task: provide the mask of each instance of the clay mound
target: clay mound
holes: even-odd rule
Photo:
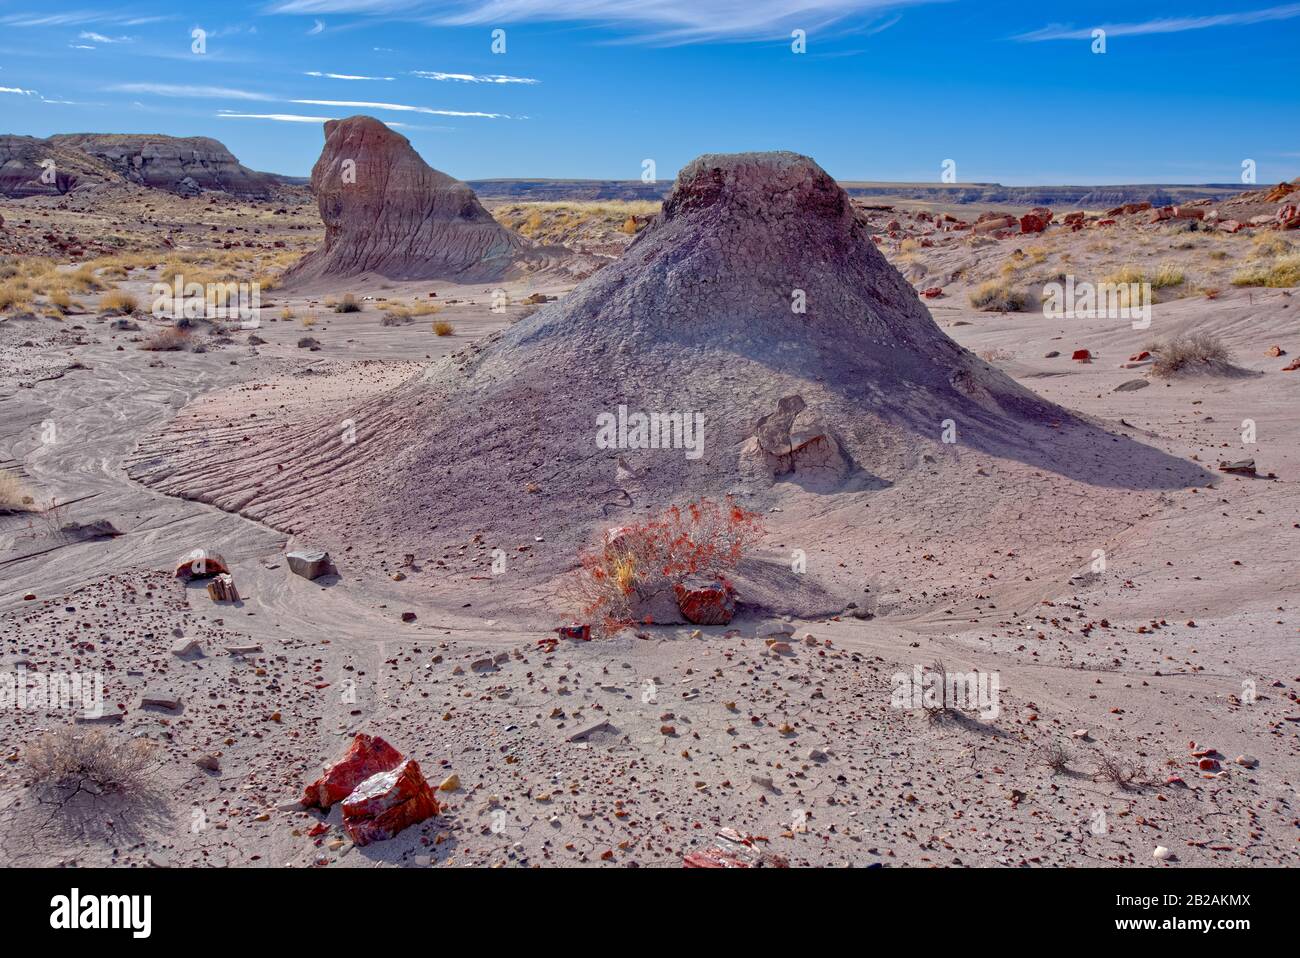
[[[636,238],[622,258],[522,322],[431,365],[426,373],[346,413],[358,426],[355,444],[339,445],[336,416],[322,416],[238,443],[239,462],[190,442],[158,445],[134,474],[168,492],[190,496],[386,559],[408,552],[427,555],[433,544],[477,541],[479,550],[528,544],[529,557],[511,561],[509,586],[534,585],[571,567],[576,550],[597,532],[694,497],[730,494],[759,512],[812,495],[832,507],[865,510],[872,493],[896,485],[912,491],[901,506],[925,502],[938,490],[968,487],[974,470],[957,456],[971,450],[1094,485],[1125,489],[1174,488],[1194,480],[1200,471],[1123,437],[1114,436],[1037,397],[944,336],[914,291],[871,243],[844,193],[812,159],[791,153],[702,156],[682,171],[661,215]],[[651,443],[635,431],[636,413],[666,414],[670,428]],[[998,522],[974,488],[960,513],[966,525]],[[959,446],[941,442],[950,422]]]
[[[311,182],[326,229],[324,244],[297,264],[285,278],[299,282],[330,276],[344,277],[370,273],[397,280],[432,279],[481,282],[504,279],[532,247],[528,241],[498,224],[466,185],[428,166],[405,138],[372,117],[356,116],[324,123],[326,146],[312,171]]]

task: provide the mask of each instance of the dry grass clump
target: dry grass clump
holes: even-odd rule
[[[1294,251],[1291,243],[1284,237],[1275,233],[1262,233],[1254,237],[1250,255],[1255,258],[1269,258],[1286,256]]]
[[[1152,372],[1158,377],[1169,378],[1180,374],[1197,371],[1207,367],[1226,367],[1231,361],[1231,351],[1215,336],[1206,332],[1173,338],[1169,341],[1149,344],[1146,348],[1154,357]]]
[[[1161,289],[1182,286],[1185,281],[1185,274],[1176,264],[1166,263],[1160,266],[1150,281],[1153,289]]]
[[[140,349],[148,351],[181,351],[188,347],[190,340],[190,336],[187,330],[172,326],[162,329],[145,339],[141,344]]]
[[[591,623],[600,634],[608,635],[635,621],[639,604],[658,595],[674,596],[676,587],[693,574],[722,579],[761,538],[764,532],[758,514],[740,508],[730,498],[722,504],[703,498],[684,507],[673,507],[654,519],[610,530],[603,543],[580,555],[580,568],[562,589],[562,596],[582,621]]]
[[[1268,264],[1248,267],[1233,276],[1232,282],[1234,286],[1279,288],[1286,288],[1300,286],[1300,254],[1279,258]]]
[[[1018,312],[1028,309],[1031,299],[1028,294],[1015,288],[1006,280],[990,280],[981,284],[970,295],[969,300],[972,306],[983,311]]]
[[[349,293],[344,295],[342,299],[332,305],[333,311],[337,313],[353,313],[362,311],[362,305],[353,294]]]
[[[49,304],[60,313],[65,314],[73,311],[74,305],[71,295],[67,289],[63,288],[57,288],[50,291],[48,298]]]
[[[6,471],[0,471],[0,513],[28,512],[34,511],[36,507],[34,497],[16,474]]]
[[[422,302],[410,303],[385,302],[380,304],[380,309],[387,314],[382,321],[384,326],[392,326],[426,316],[434,316],[442,312],[442,307],[437,303]]]
[[[105,729],[72,725],[45,734],[23,749],[23,758],[32,779],[37,785],[63,792],[87,792],[96,796],[114,793],[128,795],[142,790],[148,785],[148,774],[155,766],[155,745],[145,739],[125,739],[110,735]]]
[[[294,312],[290,307],[286,306],[281,309],[280,318],[283,321],[291,321],[295,316]]]
[[[318,321],[318,317],[314,314],[306,314],[300,318],[300,324],[304,329],[309,329],[315,326]]]
[[[15,281],[10,281],[0,285],[0,311],[12,310],[17,311],[29,308],[31,301],[31,294],[21,282]]]
[[[134,296],[121,290],[112,290],[101,296],[98,306],[101,312],[123,315],[133,314],[138,309],[138,302]]]
[[[436,321],[432,324],[432,329],[435,334],[441,337],[451,335],[454,331],[454,327],[451,323],[444,320]]]

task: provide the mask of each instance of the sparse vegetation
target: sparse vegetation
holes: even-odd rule
[[[11,281],[0,286],[0,311],[19,310],[27,309],[30,305],[31,297],[22,284]]]
[[[1233,276],[1232,283],[1236,286],[1252,287],[1285,288],[1300,286],[1300,253],[1278,259],[1268,264],[1248,267]]]
[[[1057,739],[1043,745],[1036,751],[1035,756],[1037,763],[1049,769],[1055,774],[1062,774],[1067,771],[1072,757],[1070,749],[1062,742]]]
[[[729,499],[722,503],[703,499],[680,508],[675,506],[656,518],[622,527],[605,537],[604,543],[581,554],[581,567],[564,587],[563,595],[577,615],[607,636],[636,620],[637,607],[644,599],[665,594],[672,596],[676,587],[692,574],[721,578],[762,538],[763,530],[758,514],[744,510]]]
[[[189,345],[190,337],[186,330],[174,326],[162,329],[143,341],[140,348],[147,351],[177,351],[184,350]]]
[[[440,337],[450,335],[454,332],[454,328],[452,324],[444,320],[434,321],[432,325],[433,332]]]
[[[333,311],[337,313],[353,313],[362,311],[362,305],[353,294],[349,293],[333,305]]]
[[[1150,281],[1153,289],[1161,289],[1181,286],[1185,281],[1185,274],[1176,264],[1166,263],[1160,266]]]
[[[990,280],[981,284],[969,297],[971,305],[983,311],[1018,312],[1026,310],[1030,305],[1031,297],[1026,293],[1013,287],[1010,283],[1004,280]]]
[[[1231,362],[1231,353],[1217,336],[1206,333],[1200,333],[1175,338],[1168,341],[1149,344],[1146,348],[1154,357],[1152,371],[1157,377],[1168,378],[1206,366],[1225,366]]]
[[[1149,773],[1141,764],[1122,759],[1102,752],[1096,759],[1093,775],[1094,780],[1111,784],[1123,790],[1137,790],[1151,783]]]
[[[0,470],[0,513],[25,512],[33,511],[35,507],[34,498],[16,474],[8,471]]]
[[[138,309],[138,301],[130,294],[120,290],[112,290],[101,296],[98,306],[101,312],[122,315],[131,315]]]
[[[110,794],[130,795],[148,786],[147,777],[155,762],[155,745],[145,739],[117,737],[100,728],[69,725],[47,733],[25,747],[23,757],[34,784],[66,794],[85,793],[97,798]]]

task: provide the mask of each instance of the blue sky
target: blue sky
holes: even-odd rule
[[[319,119],[367,112],[399,128],[431,164],[459,178],[512,177],[637,178],[647,158],[665,179],[699,153],[787,148],[809,154],[839,180],[938,181],[943,160],[954,159],[958,180],[1005,183],[1238,182],[1243,159],[1255,160],[1260,184],[1300,176],[1300,3],[1195,0],[1112,3],[1012,3],[999,0],[550,0],[0,0],[0,133],[144,132],[216,136],[250,167],[297,175],[308,174],[323,142]],[[1105,53],[1093,53],[1093,28],[1106,30]],[[791,51],[794,29],[806,31],[806,53]],[[493,30],[505,30],[505,53],[493,53]],[[205,30],[204,52],[194,52],[194,29]]]

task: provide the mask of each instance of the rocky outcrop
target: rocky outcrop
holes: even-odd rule
[[[174,137],[161,135],[77,134],[60,134],[49,138],[49,144],[77,150],[106,164],[125,180],[147,187],[189,196],[205,191],[218,191],[242,198],[263,199],[272,195],[279,184],[274,176],[248,169],[219,141],[206,137]]]
[[[281,183],[275,175],[256,172],[242,166],[222,143],[207,137],[180,138],[161,135],[61,134],[44,139],[20,136],[0,136],[0,194],[13,198],[32,195],[58,195],[95,185],[129,183],[184,195],[196,195],[203,190],[220,191],[243,198],[257,199],[270,197]]]
[[[83,186],[95,183],[120,183],[124,180],[106,164],[78,150],[54,144],[47,140],[26,136],[0,135],[0,195],[10,198],[41,195],[61,195]]]
[[[291,282],[330,276],[351,276],[370,273],[394,279],[451,279],[466,283],[503,279],[531,251],[531,243],[497,223],[467,185],[428,166],[404,137],[372,117],[357,116],[325,123],[326,144],[312,172],[312,185],[326,229],[324,244],[297,264],[286,277]]]

